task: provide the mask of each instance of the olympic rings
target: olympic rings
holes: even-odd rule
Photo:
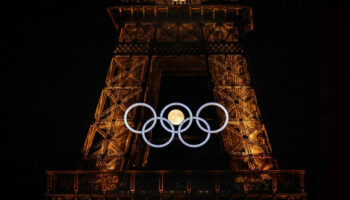
[[[210,138],[211,133],[207,132],[207,136],[205,140],[201,143],[197,144],[193,145],[195,144],[190,144],[184,141],[181,135],[182,131],[184,132],[181,128],[184,123],[189,120],[191,119],[187,118],[184,120],[183,120],[179,126],[178,133],[179,140],[185,145],[191,148],[197,148],[202,146],[207,143],[207,142]],[[197,117],[193,117],[194,119],[202,121],[207,127],[209,131],[210,129],[210,127],[208,123],[203,118]]]
[[[175,103],[171,103],[166,106],[161,110],[160,117],[163,117],[164,114],[167,109],[172,106],[180,106],[184,108],[188,111],[189,115],[190,122],[188,124],[184,129],[183,131],[182,129],[183,132],[190,128],[190,127],[192,124],[193,118],[192,120],[193,116],[191,110],[184,104],[176,102]],[[164,129],[170,132],[170,130],[166,127],[165,127],[163,122],[161,119],[161,123]]]
[[[141,134],[143,133],[142,131],[138,131],[130,127],[127,121],[127,116],[130,110],[135,107],[140,106],[144,106],[150,109],[152,112],[154,116],[153,118],[150,118],[154,120],[152,125],[151,126],[151,127],[144,131],[147,132],[148,132],[155,127],[157,120],[156,121],[157,114],[153,107],[145,103],[135,103],[126,110],[124,116],[124,122],[127,128],[131,131],[137,134]]]
[[[170,125],[172,130],[170,131],[171,133],[172,134],[170,139],[165,143],[160,145],[153,144],[149,141],[148,140],[145,135],[145,129],[149,123],[150,123],[152,119],[153,121],[153,118],[150,119],[146,121],[143,127],[142,128],[142,136],[144,140],[148,145],[153,147],[156,148],[161,148],[166,146],[171,143],[174,138],[176,131],[175,133],[175,129],[173,125],[168,119],[161,117],[155,117],[160,120],[162,121],[160,122],[165,121]],[[165,128],[165,126],[162,127]]]
[[[210,133],[217,133],[221,131],[226,127],[228,123],[229,117],[227,110],[220,104],[213,102],[209,102],[211,103],[207,103],[203,105],[197,110],[196,117],[197,117],[196,121],[197,125],[202,131]],[[209,106],[216,106],[220,108],[224,111],[226,118],[224,125],[219,129],[211,131],[209,130],[204,129],[200,124],[199,121],[198,122],[200,112],[205,108]]]
[[[202,146],[207,143],[210,138],[211,134],[220,132],[224,130],[228,123],[229,117],[228,113],[224,106],[218,103],[214,102],[210,102],[202,105],[197,111],[195,116],[193,116],[192,112],[186,105],[181,103],[175,102],[176,103],[171,103],[166,106],[162,109],[159,118],[156,112],[153,107],[145,103],[136,103],[132,105],[125,111],[124,118],[124,122],[127,128],[132,132],[138,134],[142,134],[143,140],[150,146],[157,148],[162,148],[166,146],[171,143],[174,138],[175,134],[178,134],[179,140],[186,146],[192,148],[197,148]],[[143,126],[141,131],[136,130],[130,127],[128,123],[127,118],[129,111],[133,108],[138,106],[143,106],[149,108],[153,114],[154,117],[147,120]],[[207,121],[198,116],[202,110],[209,106],[216,106],[220,108],[224,111],[226,119],[222,127],[215,130],[211,130],[210,126]],[[162,126],[167,132],[171,133],[171,137],[166,143],[157,145],[150,142],[146,137],[145,133],[150,132],[155,126],[158,120],[160,120]],[[189,117],[183,120],[179,125],[176,131],[173,124],[167,119],[163,117],[166,110],[172,106],[180,106],[187,110],[189,114]],[[182,138],[181,134],[189,129],[192,124],[194,118],[197,125],[202,131],[207,133],[207,136],[204,141],[198,144],[189,144]],[[199,121],[203,122],[208,129],[203,128]],[[164,125],[164,120],[169,124],[171,129]],[[182,129],[182,126],[188,121],[189,121],[185,128]],[[148,129],[147,126],[148,126],[152,120],[153,122],[152,124]]]

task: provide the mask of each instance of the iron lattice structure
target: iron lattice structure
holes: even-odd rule
[[[86,159],[96,160],[98,168],[113,170],[129,169],[136,166],[141,167],[147,163],[149,148],[138,136],[127,130],[123,122],[123,115],[126,109],[135,102],[146,102],[156,106],[161,74],[164,70],[176,72],[185,64],[187,71],[209,72],[211,78],[215,100],[226,107],[230,113],[229,125],[222,134],[222,138],[226,152],[229,154],[231,168],[237,170],[268,170],[278,167],[271,155],[271,148],[251,82],[244,53],[240,45],[240,40],[245,34],[253,29],[252,7],[237,5],[203,5],[199,4],[181,5],[169,5],[160,0],[157,5],[127,5],[108,8],[108,12],[118,32],[118,39],[106,80],[106,86],[103,90],[95,114],[95,122],[91,125],[82,150]],[[162,62],[166,62],[166,67],[160,67]],[[219,117],[224,117],[222,112],[218,111]],[[130,115],[135,119],[135,112]],[[138,121],[143,121],[140,116]],[[140,123],[135,125],[140,127]]]
[[[279,170],[276,162],[271,156],[271,148],[248,70],[245,54],[240,45],[243,36],[248,32],[253,30],[253,15],[251,7],[235,4],[211,5],[209,0],[144,0],[142,4],[135,4],[136,1],[122,0],[128,4],[107,8],[118,34],[118,39],[106,78],[106,85],[101,94],[94,116],[95,120],[90,127],[82,151],[85,159],[95,164],[97,170],[55,171],[47,171],[47,184],[45,198],[49,200],[70,199],[214,199],[306,199],[303,170]],[[223,105],[229,111],[229,124],[220,135],[230,163],[230,170],[208,170],[202,171],[186,170],[182,171],[160,170],[141,170],[147,165],[150,149],[140,135],[131,133],[124,124],[123,117],[127,108],[137,102],[145,102],[157,108],[162,73],[169,73],[182,76],[195,74],[209,76],[211,80],[211,88],[215,101]],[[139,130],[149,115],[143,110],[132,109],[129,115],[129,124]],[[219,109],[216,121],[223,123],[224,113]]]

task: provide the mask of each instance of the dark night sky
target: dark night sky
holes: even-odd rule
[[[10,194],[22,191],[18,196],[29,194],[40,199],[44,189],[45,169],[74,169],[81,156],[80,151],[102,89],[116,39],[116,33],[106,10],[107,6],[114,5],[116,1],[89,1],[66,2],[60,1],[43,1],[16,3],[5,8],[9,11],[4,17],[6,28],[4,40],[7,53],[2,67],[3,97],[6,103],[1,105],[6,117],[3,131],[1,155],[9,181],[4,186]],[[347,154],[344,150],[348,145],[344,134],[350,133],[345,127],[348,122],[349,84],[345,80],[349,78],[348,59],[344,53],[349,50],[349,3],[321,3],[315,4],[311,1],[297,0],[285,1],[258,0],[254,2],[255,16],[255,30],[245,37],[245,46],[250,56],[250,69],[253,77],[257,95],[274,153],[282,169],[306,169],[307,175],[308,192],[317,200],[335,193],[339,200],[347,184],[340,184],[342,178],[349,177],[349,167],[345,166]]]

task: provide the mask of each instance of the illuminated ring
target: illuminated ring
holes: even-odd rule
[[[221,131],[226,127],[228,123],[229,117],[228,113],[224,106],[223,106],[220,104],[214,102],[210,102],[203,105],[198,109],[195,117],[197,118],[196,121],[198,127],[203,131],[209,133],[217,133]],[[226,118],[224,125],[220,128],[212,131],[204,129],[200,124],[198,120],[200,118],[199,115],[202,110],[209,106],[216,106],[220,108],[224,111]]]
[[[181,131],[183,132],[189,129],[192,124],[193,119],[193,115],[191,111],[185,104],[177,102],[174,102],[169,104],[163,108],[160,114],[161,119],[162,118],[165,112],[169,107],[174,106],[180,106],[184,108],[188,111],[189,115],[189,117],[188,117],[190,121],[188,125],[182,130]],[[163,122],[163,120],[160,121],[164,129],[169,132],[173,132],[165,126]]]
[[[154,117],[150,119],[153,120],[153,124],[147,129],[146,128],[145,132],[149,132],[150,131],[155,127],[157,120],[157,114],[153,107],[145,103],[135,103],[127,109],[124,115],[124,122],[127,128],[134,133],[138,134],[142,134],[144,132],[136,130],[130,127],[127,121],[128,112],[133,108],[139,106],[143,106],[149,108],[152,112],[154,116]]]
[[[187,121],[191,119],[190,118],[186,118],[186,119],[182,121],[178,128],[178,137],[181,142],[186,146],[192,148],[197,148],[202,146],[207,143],[210,138],[211,133],[207,131],[204,132],[207,132],[207,136],[205,140],[202,142],[198,144],[190,144],[188,143],[182,138],[181,133],[185,132],[181,130],[182,125]],[[201,121],[206,125],[208,130],[210,130],[210,127],[206,120],[202,119],[204,118],[196,117],[194,117],[192,118],[197,120],[195,121]]]
[[[171,143],[174,138],[176,132],[174,127],[172,123],[167,119],[163,117],[156,117],[156,118],[155,122],[158,118],[162,123],[162,121],[166,121],[171,127],[172,131],[168,131],[172,134],[170,138],[166,143],[157,145],[152,143],[147,139],[145,133],[148,131],[145,131],[145,130],[147,126],[154,118],[152,118],[146,121],[142,128],[142,136],[144,140],[148,145],[153,147],[156,148],[161,148],[166,146]],[[164,125],[163,128],[165,127]]]

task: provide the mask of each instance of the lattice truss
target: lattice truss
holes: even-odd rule
[[[234,23],[225,23],[218,25],[220,24],[214,23],[206,23],[203,28],[203,32],[205,40],[209,42],[237,42],[239,37],[238,30],[234,25]]]
[[[271,154],[271,150],[264,124],[263,124],[254,91],[251,85],[251,82],[245,58],[241,55],[212,55],[208,58],[212,80],[214,83],[214,93],[216,101],[220,103],[226,107],[229,113],[230,117],[228,126],[222,134],[222,137],[225,148],[231,157],[231,167],[235,169],[244,169],[267,170],[273,167],[273,160],[270,155]],[[224,117],[224,114],[219,112],[219,116]]]
[[[123,116],[126,109],[132,104],[138,101],[142,93],[142,83],[144,79],[146,67],[148,60],[148,56],[115,56],[111,61],[111,62],[106,80],[106,86],[102,91],[96,110],[94,117],[95,121],[90,127],[82,151],[84,155],[85,159],[91,159],[96,160],[97,166],[99,168],[116,169],[122,169],[125,160],[125,154],[129,148],[132,135],[130,131],[128,131],[123,122]],[[129,115],[130,119],[134,119],[135,113],[131,112]]]
[[[141,56],[129,55],[125,56],[117,55],[112,59],[106,81],[106,86],[103,90],[95,114],[95,121],[90,127],[82,150],[86,159],[97,159],[97,168],[116,169],[121,169],[125,166],[129,167],[135,163],[139,166],[144,165],[147,161],[149,146],[141,147],[140,140],[125,128],[123,121],[123,115],[127,107],[138,101],[149,101],[157,95],[155,91],[151,92],[143,91],[141,86],[145,78],[146,68],[154,65],[155,63],[148,65],[150,56]],[[214,92],[216,100],[227,108],[230,114],[230,124],[222,134],[223,142],[226,150],[231,157],[231,167],[235,169],[271,169],[274,165],[271,156],[271,150],[265,128],[262,122],[255,94],[251,84],[246,62],[242,55],[209,55],[208,59],[211,76],[214,86]],[[120,27],[120,32],[118,40],[118,44],[135,44],[140,43],[148,45],[153,41],[166,44],[175,43],[187,43],[203,41],[210,43],[217,43],[224,44],[228,42],[238,42],[239,34],[233,23],[208,23],[204,24],[194,23],[165,23],[157,24],[148,22],[146,23],[127,23]],[[156,76],[148,80],[145,88],[153,88]],[[129,116],[131,121],[135,118],[135,113],[130,112]],[[128,163],[125,163],[126,155],[129,150]],[[139,51],[135,45],[135,49],[131,49],[132,52]],[[145,95],[144,99],[139,99],[143,93]],[[145,53],[141,48],[140,52]],[[216,46],[212,48],[220,48]]]
[[[201,25],[198,23],[191,22],[185,23],[165,23],[157,24],[149,22],[144,22],[142,23],[127,23],[122,26],[120,30],[119,42],[124,43],[147,43],[155,39],[156,42],[198,42],[204,39],[205,41],[210,42],[238,42],[238,30],[232,22],[219,24],[215,23],[206,23]],[[154,39],[154,34],[157,36]]]
[[[137,42],[141,43],[142,42],[149,42],[153,39],[154,31],[155,27],[154,29],[153,23],[128,23],[121,27],[119,38],[119,42],[124,42],[128,43]]]

